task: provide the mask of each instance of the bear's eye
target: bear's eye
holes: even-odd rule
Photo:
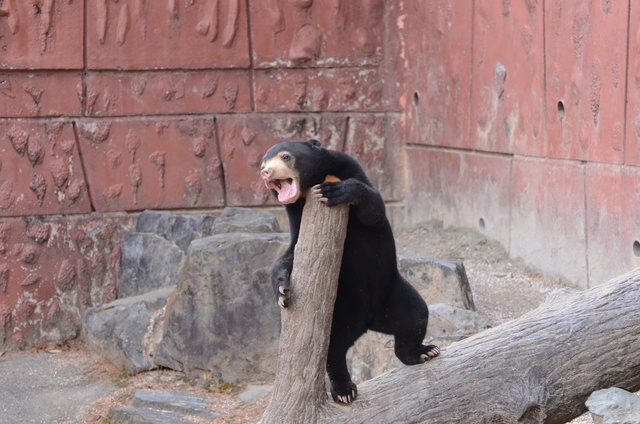
[[[282,160],[285,161],[289,161],[291,158],[292,157],[288,154],[283,154],[281,157]]]

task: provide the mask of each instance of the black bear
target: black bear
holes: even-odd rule
[[[264,156],[260,173],[265,184],[286,208],[290,225],[291,239],[289,247],[272,267],[272,280],[279,305],[285,309],[292,300],[289,278],[293,267],[294,248],[298,238],[303,208],[307,192],[329,205],[350,204],[349,218],[331,330],[327,366],[334,401],[347,404],[356,399],[357,387],[351,380],[346,363],[346,352],[367,329],[394,335],[396,356],[406,365],[425,363],[440,353],[439,347],[423,344],[428,320],[428,308],[421,296],[398,272],[395,243],[381,195],[368,178],[360,164],[352,157],[344,153],[323,148],[317,140],[280,142],[271,147]]]

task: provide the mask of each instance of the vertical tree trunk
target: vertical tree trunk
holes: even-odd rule
[[[291,277],[291,305],[281,313],[282,330],[279,345],[279,356],[274,390],[269,404],[260,423],[266,424],[301,423],[308,424],[316,422],[327,399],[325,384],[325,367],[329,342],[331,324],[346,233],[349,207],[345,205],[330,207],[309,196],[303,211],[300,233],[295,249],[293,269]]]

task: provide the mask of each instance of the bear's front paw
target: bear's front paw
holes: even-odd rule
[[[434,345],[429,345],[425,346],[423,345],[420,350],[420,357],[423,363],[429,361],[434,358],[440,354],[440,348]]]
[[[291,299],[290,286],[290,272],[286,269],[282,267],[277,267],[279,268],[274,268],[272,275],[272,283],[275,290],[276,298],[278,305],[282,308],[287,308],[290,304]]]
[[[339,181],[335,182],[326,182],[312,187],[311,192],[312,196],[322,202],[329,206],[333,206],[341,204],[352,203],[354,198],[352,190],[352,186],[349,181]]]
[[[286,308],[290,305],[291,299],[291,295],[290,290],[288,286],[282,285],[278,287],[278,295],[277,293],[278,304],[282,309]]]
[[[357,396],[357,386],[350,380],[347,384],[340,385],[334,382],[331,383],[331,394],[333,399],[336,403],[349,404],[355,400]]]

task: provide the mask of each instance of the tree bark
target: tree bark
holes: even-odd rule
[[[329,207],[309,195],[304,207],[299,237],[295,247],[293,269],[291,277],[291,305],[280,313],[282,328],[279,344],[279,355],[275,383],[270,402],[261,420],[262,424],[315,423],[321,415],[321,410],[328,398],[325,386],[325,373],[330,331],[347,226],[349,205]]]

